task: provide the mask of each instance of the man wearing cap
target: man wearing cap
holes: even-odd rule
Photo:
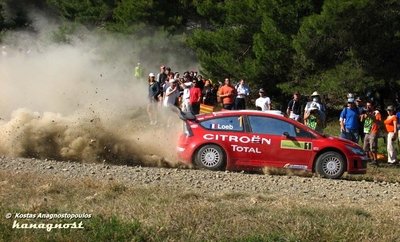
[[[293,95],[293,99],[289,101],[288,106],[286,112],[289,117],[290,118],[297,121],[301,121],[302,116],[302,106],[301,97],[299,92],[295,92]]]
[[[272,109],[271,108],[271,102],[270,98],[265,95],[265,92],[263,88],[261,88],[260,90],[259,88],[259,93],[260,97],[256,99],[255,105],[258,111],[259,110],[264,111]]]
[[[389,105],[386,110],[387,110],[388,116],[384,122],[385,127],[388,134],[387,139],[387,143],[388,161],[386,161],[390,164],[396,164],[397,162],[397,153],[395,148],[394,145],[397,138],[397,116],[395,115],[395,111],[393,105]]]
[[[341,111],[339,122],[340,120],[340,126],[341,132],[340,137],[343,138],[350,140],[356,143],[358,142],[359,137],[358,133],[360,114],[354,102],[354,98],[348,98],[347,101],[347,107],[346,107]]]

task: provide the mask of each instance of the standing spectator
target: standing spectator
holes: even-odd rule
[[[152,73],[150,73],[148,79],[149,88],[148,89],[148,96],[149,102],[147,106],[147,111],[150,121],[150,125],[154,125],[157,124],[157,118],[156,105],[158,101],[159,88],[158,84],[155,80],[155,75]]]
[[[265,95],[265,92],[263,88],[259,89],[259,95],[260,97],[256,99],[255,105],[258,111],[259,110],[264,111],[272,109],[271,108],[271,102],[270,98]]]
[[[355,101],[356,106],[359,111],[360,115],[361,114],[365,111],[364,109],[364,105],[362,99],[359,97],[357,97]],[[364,141],[364,120],[360,119],[359,122],[360,122],[359,129],[359,139],[362,141]]]
[[[340,115],[340,124],[341,132],[340,137],[350,140],[356,143],[358,142],[358,134],[359,118],[359,114],[358,110],[355,105],[354,100],[354,98],[348,98],[347,103],[347,107],[345,107],[342,111]]]
[[[400,118],[400,104],[396,109],[397,113],[396,111],[397,122],[398,120],[397,125],[397,129],[398,133],[396,134],[399,134],[400,126],[400,120],[399,122]],[[398,135],[398,139],[400,143],[400,135]]]
[[[363,121],[363,130],[364,134],[363,144],[363,148],[372,160],[372,164],[378,165],[377,152],[377,142],[379,129],[381,121],[382,121],[380,111],[376,110],[372,102],[373,101],[367,101],[366,105],[366,109],[361,115],[361,121]]]
[[[301,96],[299,92],[295,92],[293,95],[293,99],[289,101],[288,106],[286,112],[289,117],[290,118],[297,121],[301,122],[302,116],[303,116],[302,114],[303,106],[302,108]]]
[[[165,93],[164,103],[163,103],[165,107],[171,107],[176,105],[177,100],[179,96],[180,95],[179,90],[177,83],[178,82],[174,79],[172,79],[169,81],[169,85]]]
[[[394,107],[390,104],[387,108],[388,116],[384,122],[387,133],[388,131],[387,142],[388,162],[390,164],[396,164],[397,162],[397,154],[396,150],[394,146],[395,140],[397,140],[397,118],[395,114]]]
[[[159,86],[160,91],[159,96],[159,100],[162,100],[163,96],[163,88],[167,79],[167,74],[165,72],[165,67],[166,66],[162,65],[160,67],[160,73],[157,74],[156,80]]]
[[[310,107],[311,107],[312,103],[316,103],[320,114],[322,124],[322,128],[326,126],[326,108],[324,104],[322,102],[320,95],[317,91],[315,91],[310,95],[311,101],[307,102],[306,107],[305,105],[304,113],[306,113]]]
[[[307,126],[314,130],[319,131],[317,132],[322,132],[322,127],[320,115],[320,111],[319,111],[316,103],[313,103],[306,113],[304,115],[304,121]]]
[[[141,65],[141,63],[137,63],[137,65],[134,69],[134,78],[135,76],[136,80],[139,80],[143,78],[143,75],[144,71]]]
[[[190,82],[184,82],[182,86],[183,86],[182,102],[181,107],[182,111],[187,112],[191,111],[190,110],[189,102],[190,96],[190,90],[192,86],[192,83]]]
[[[199,85],[198,81],[193,80],[193,86],[190,90],[190,99],[189,97],[190,111],[195,115],[196,115],[200,113],[201,92],[201,90],[198,85]]]
[[[202,91],[202,100],[203,104],[207,105],[214,106],[216,101],[216,94],[213,86],[211,80],[207,79],[205,82],[204,87]]]
[[[220,88],[218,96],[220,97],[223,105],[223,109],[232,110],[234,106],[234,102],[235,96],[236,94],[235,89],[231,84],[231,82],[229,78],[225,78],[224,83],[225,84],[221,87]]]
[[[235,109],[237,110],[241,110],[246,109],[246,104],[245,106],[246,101],[246,98],[249,96],[250,90],[248,86],[245,82],[244,79],[241,79],[237,85],[235,87],[237,94],[235,101]]]

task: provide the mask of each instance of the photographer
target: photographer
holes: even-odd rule
[[[381,115],[379,111],[375,109],[373,104],[371,101],[367,101],[366,108],[361,111],[360,120],[363,124],[363,134],[364,132],[363,147],[364,151],[368,154],[372,161],[372,164],[378,165],[377,154],[377,144],[378,134],[380,126],[381,121]]]
[[[321,115],[317,105],[313,103],[304,115],[304,120],[306,125],[312,129],[313,129],[321,133],[322,133],[323,127],[322,121],[321,119]]]

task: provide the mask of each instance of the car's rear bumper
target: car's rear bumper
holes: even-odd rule
[[[185,164],[192,164],[192,156],[191,152],[188,151],[187,147],[178,145],[176,148],[177,153],[179,161]]]

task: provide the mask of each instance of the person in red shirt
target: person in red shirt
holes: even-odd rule
[[[232,86],[229,78],[225,78],[224,85],[221,87],[220,88],[218,95],[219,98],[221,98],[223,106],[223,109],[232,110],[234,105],[234,101],[236,93],[235,88]]]
[[[191,111],[194,115],[196,115],[200,113],[200,105],[202,93],[201,89],[199,87],[198,80],[197,82],[195,78],[193,81],[193,86],[190,90],[189,106]]]
[[[384,122],[386,129],[388,133],[387,140],[388,164],[396,164],[397,162],[397,153],[395,148],[394,145],[397,138],[397,118],[395,114],[394,107],[390,104],[387,108],[388,116],[386,120]]]

